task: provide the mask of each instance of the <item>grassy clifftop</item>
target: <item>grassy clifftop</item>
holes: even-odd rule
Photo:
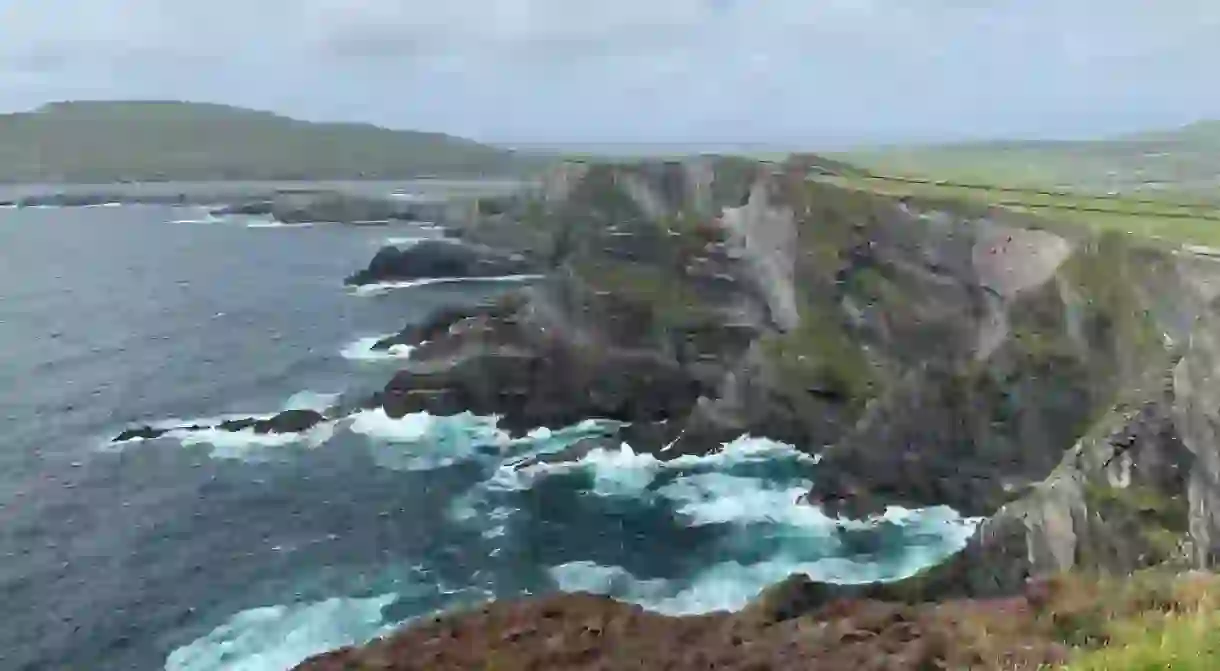
[[[880,173],[1012,186],[1069,188],[1090,191],[1151,192],[1213,192],[1220,183],[1220,121],[1201,121],[1181,128],[1135,134],[1105,139],[1069,141],[1004,141],[866,148],[839,156]]]
[[[183,180],[394,179],[430,175],[451,176],[512,175],[534,171],[545,164],[545,160],[438,133],[391,130],[367,124],[305,122],[269,113],[221,105],[177,102],[138,101],[134,102],[71,102],[50,104],[32,112],[0,115],[0,182],[93,182]]]

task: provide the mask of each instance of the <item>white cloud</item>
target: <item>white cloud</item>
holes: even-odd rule
[[[1220,62],[1220,6],[1212,0],[996,0],[974,3],[939,0],[430,0],[18,0],[0,5],[0,107],[18,107],[64,97],[185,97],[255,105],[313,117],[337,116],[501,138],[690,139],[741,133],[743,139],[823,139],[974,134],[1104,132],[1220,114],[1220,95],[1211,84],[1211,63]]]

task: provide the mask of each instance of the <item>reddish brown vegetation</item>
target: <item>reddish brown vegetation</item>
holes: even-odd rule
[[[543,599],[490,605],[473,612],[442,617],[410,627],[392,637],[359,649],[344,649],[316,657],[300,666],[301,671],[439,671],[449,669],[473,669],[502,671],[555,670],[818,669],[864,671],[934,670],[947,668],[1036,669],[1041,664],[1065,660],[1066,648],[1040,633],[1040,622],[1026,598],[911,606],[863,600],[836,602],[804,617],[776,621],[761,609],[694,617],[666,617],[606,598],[587,595],[569,595]]]

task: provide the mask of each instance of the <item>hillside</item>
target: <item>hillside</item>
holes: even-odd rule
[[[0,115],[0,182],[89,182],[189,180],[396,179],[428,175],[450,176],[509,175],[533,171],[546,162],[537,155],[525,155],[442,134],[391,130],[366,124],[305,122],[265,112],[213,104],[150,101],[142,102],[72,102],[51,104],[30,112]]]
[[[1096,191],[1213,191],[1220,186],[1220,122],[1203,121],[1177,129],[1150,132],[1105,139],[1077,141],[1006,141],[932,145],[875,147],[846,152],[838,156],[882,173],[1019,186],[1048,186]]]

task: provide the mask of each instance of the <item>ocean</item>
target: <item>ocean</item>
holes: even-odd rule
[[[290,437],[206,432],[112,445],[108,440],[130,424],[262,414],[364,397],[388,381],[411,350],[373,353],[370,343],[445,304],[481,301],[522,281],[436,283],[351,291],[341,281],[385,245],[439,235],[434,227],[402,223],[386,227],[280,226],[261,219],[209,216],[200,207],[118,206],[85,208],[0,209],[0,622],[0,669],[281,671],[317,652],[369,640],[404,622],[446,608],[562,590],[605,593],[674,615],[740,607],[763,587],[796,572],[844,582],[904,577],[962,546],[973,524],[949,510],[890,510],[883,518],[849,524],[843,533],[817,509],[795,503],[817,471],[816,460],[782,444],[744,436],[718,455],[662,463],[625,445],[571,462],[515,469],[516,460],[552,451],[609,428],[597,419],[511,441],[489,417],[414,415],[395,421],[373,410]]]

